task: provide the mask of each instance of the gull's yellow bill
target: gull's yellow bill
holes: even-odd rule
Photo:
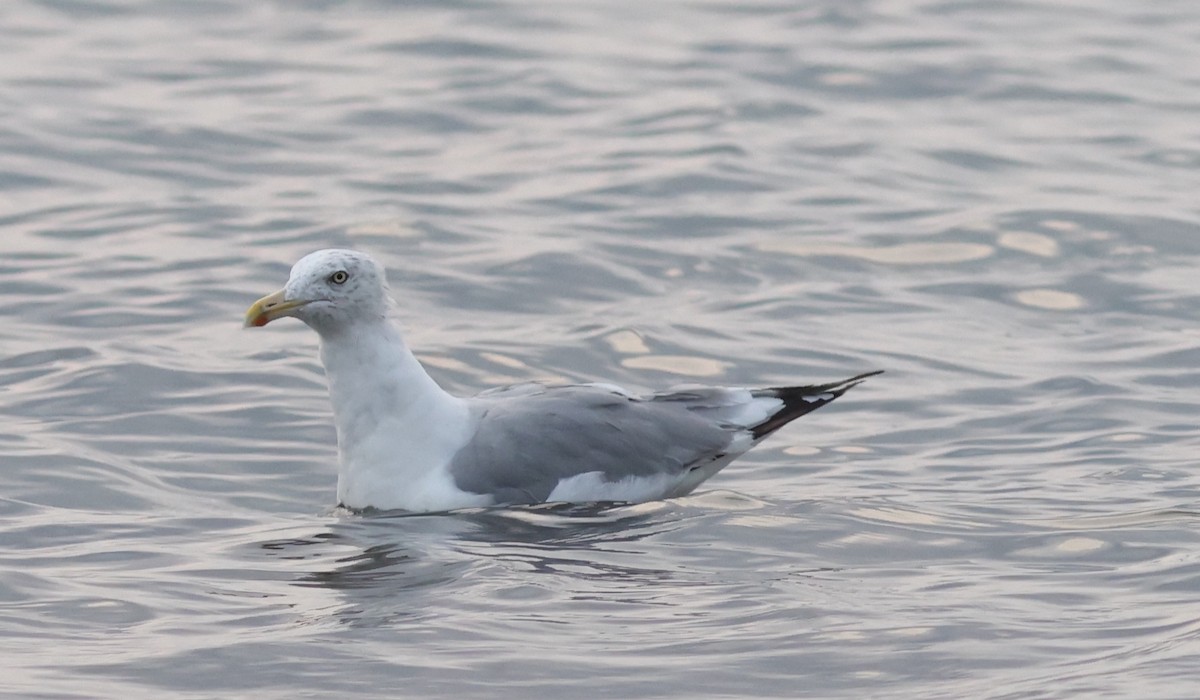
[[[285,300],[285,290],[281,289],[256,301],[250,306],[245,315],[245,327],[261,327],[276,319],[292,315],[292,311],[309,303],[309,300]]]

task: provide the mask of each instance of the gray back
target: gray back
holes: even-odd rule
[[[457,486],[470,492],[494,495],[498,503],[534,503],[544,501],[561,480],[589,472],[600,472],[607,481],[666,473],[677,474],[698,463],[705,463],[722,454],[738,428],[717,423],[690,409],[691,402],[662,396],[634,398],[603,387],[583,385],[534,389],[527,386],[519,391],[475,398],[473,408],[480,416],[476,435],[455,457],[449,467]]]

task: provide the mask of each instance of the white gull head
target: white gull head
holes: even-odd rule
[[[251,307],[246,316],[246,326],[262,326],[278,318],[289,316],[298,318],[323,336],[334,334],[360,321],[377,322],[387,316],[391,302],[384,270],[372,257],[356,251],[340,249],[327,249],[314,252],[299,260],[292,268],[288,282],[283,289],[261,299]]]

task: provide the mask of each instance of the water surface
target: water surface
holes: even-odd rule
[[[1200,652],[1197,445],[1200,141],[1200,11],[1190,2],[675,2],[451,3],[12,0],[0,8],[0,611],[1,695],[26,698],[532,697],[1195,698]],[[464,394],[519,380],[611,381],[642,389],[689,382],[754,385],[837,380],[872,368],[888,372],[789,428],[685,499],[609,509],[541,507],[434,516],[359,515],[333,510],[336,446],[313,334],[294,322],[243,332],[244,307],[281,284],[295,258],[328,245],[366,248],[386,262],[411,344],[445,387]]]

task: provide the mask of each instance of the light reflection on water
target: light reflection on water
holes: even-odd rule
[[[1074,698],[1195,696],[1200,570],[1196,557],[1197,261],[1195,102],[1188,76],[1200,14],[1188,3],[833,3],[513,4],[48,2],[17,0],[0,11],[0,416],[0,651],[7,664],[2,692],[17,697],[405,696]],[[238,328],[246,304],[280,284],[299,255],[333,244],[367,248],[386,262],[410,341],[445,386],[463,393],[518,381],[609,381],[642,388],[697,381],[743,385],[829,380],[876,368],[888,373],[778,436],[687,499],[638,506],[529,508],[423,516],[332,511],[336,449],[314,337],[297,323],[251,335]]]

